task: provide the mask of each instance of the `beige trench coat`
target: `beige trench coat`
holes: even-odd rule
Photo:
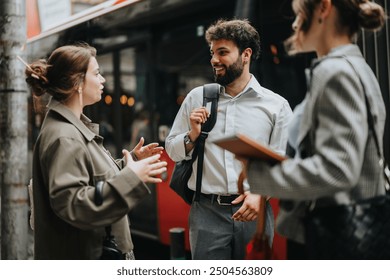
[[[128,168],[122,169],[123,161],[114,161],[102,145],[104,139],[98,135],[99,127],[82,114],[81,121],[68,108],[56,101],[52,100],[49,105],[49,110],[46,116],[34,149],[33,162],[33,193],[35,226],[34,233],[35,241],[34,255],[35,259],[98,259],[101,253],[102,243],[106,226],[112,225],[112,233],[115,237],[119,248],[123,252],[128,252],[133,249],[127,213],[150,192],[146,185]],[[103,190],[103,203],[99,207],[94,203],[96,181],[104,181]]]

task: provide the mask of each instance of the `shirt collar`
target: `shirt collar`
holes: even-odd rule
[[[250,91],[254,92],[260,96],[263,96],[263,88],[259,83],[255,77],[254,78],[253,74],[250,74],[251,77],[249,81],[245,87],[239,94],[232,98],[238,98],[242,95],[245,94]],[[228,95],[227,93],[224,94]],[[229,96],[231,97],[230,94]]]

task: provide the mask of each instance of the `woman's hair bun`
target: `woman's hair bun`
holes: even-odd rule
[[[375,30],[379,30],[385,23],[386,19],[386,15],[382,7],[378,4],[374,2],[369,1],[365,1],[359,4],[360,10],[358,16],[358,20],[361,27],[365,29],[375,31]]]
[[[49,82],[46,77],[47,71],[48,66],[46,60],[41,59],[28,65],[27,66],[25,70],[26,80],[27,83],[30,87],[34,95],[39,96],[40,96],[46,93],[46,90],[48,86],[48,82]]]

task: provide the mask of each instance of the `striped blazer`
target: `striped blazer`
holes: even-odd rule
[[[369,105],[375,124],[374,129],[378,136],[381,154],[383,149],[383,137],[386,114],[384,103],[377,79],[363,57],[357,45],[350,44],[335,48],[326,56],[318,60],[314,60],[309,73],[308,90],[304,100],[304,105],[295,139],[297,149],[294,156],[277,165],[271,166],[259,160],[250,160],[248,166],[248,181],[252,192],[270,196],[281,199],[281,207],[276,226],[279,233],[293,240],[303,243],[304,239],[302,219],[309,203],[315,202],[315,206],[335,204],[346,204],[362,198],[368,198],[384,192],[381,160],[370,128],[367,121],[367,108],[364,94],[368,96]]]

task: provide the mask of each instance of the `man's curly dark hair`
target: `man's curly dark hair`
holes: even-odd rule
[[[220,19],[208,27],[206,31],[205,38],[208,44],[210,45],[212,41],[223,39],[230,40],[234,42],[238,47],[240,51],[240,55],[246,48],[252,48],[252,59],[255,60],[260,56],[260,37],[258,33],[254,27],[250,23],[247,19],[239,20],[240,19],[228,20]]]

